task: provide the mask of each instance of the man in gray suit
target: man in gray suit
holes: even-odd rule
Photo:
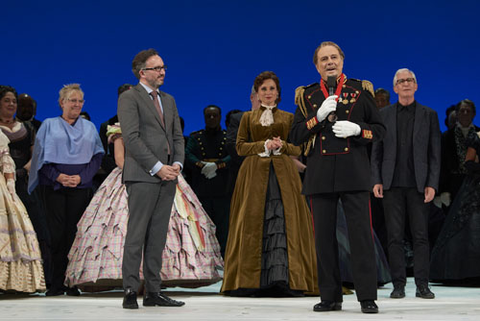
[[[123,309],[138,309],[136,297],[140,283],[139,272],[143,252],[143,271],[145,282],[144,306],[183,306],[184,302],[172,300],[161,292],[160,272],[162,264],[162,253],[164,249],[177,180],[184,158],[184,140],[174,97],[157,89],[164,83],[166,67],[162,59],[154,49],[142,51],[136,55],[132,63],[132,71],[139,80],[139,84],[120,95],[118,103],[118,114],[125,146],[125,161],[123,171],[123,178],[128,194],[128,204],[130,213],[125,242],[122,271],[123,275],[124,296]]]
[[[416,287],[416,296],[427,299],[431,299],[435,297],[428,287],[429,273],[429,257],[428,226],[429,204],[433,199],[438,188],[440,169],[441,136],[437,113],[433,110],[416,102],[414,96],[418,86],[415,74],[406,68],[397,70],[393,80],[394,90],[398,95],[398,103],[383,108],[380,112],[387,130],[384,140],[373,144],[371,163],[372,168],[373,190],[375,197],[383,199],[388,237],[388,249],[394,289],[389,297],[394,298],[404,298],[406,281],[405,256],[403,244],[405,225],[405,220],[408,214],[414,248],[414,272]]]

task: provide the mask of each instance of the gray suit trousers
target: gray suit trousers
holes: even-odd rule
[[[134,291],[137,291],[140,284],[139,271],[143,254],[144,259],[143,266],[143,271],[145,282],[145,290],[148,292],[159,292],[161,288],[161,283],[160,272],[162,264],[162,255],[165,245],[177,179],[173,181],[165,181],[161,183],[125,182],[128,195],[128,204],[130,212],[125,243],[122,269],[123,277],[123,285],[124,289],[130,288]]]

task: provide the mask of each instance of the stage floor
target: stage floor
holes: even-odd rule
[[[452,287],[433,285],[432,290],[436,295],[436,299],[430,300],[415,298],[415,287],[413,279],[409,277],[407,286],[405,299],[390,299],[389,295],[392,289],[391,283],[378,290],[378,305],[381,313],[370,315],[361,313],[355,295],[344,296],[343,310],[325,313],[316,313],[312,311],[312,306],[320,300],[316,297],[290,298],[240,298],[226,297],[218,294],[221,283],[198,289],[175,288],[165,290],[174,299],[186,301],[186,305],[179,308],[143,307],[139,299],[140,310],[126,310],[121,307],[123,292],[115,291],[94,294],[84,293],[79,297],[46,297],[42,294],[29,296],[23,295],[0,294],[0,320],[149,320],[172,320],[176,321],[187,320],[262,320],[347,320],[351,321],[373,319],[382,320],[480,320],[480,287]]]

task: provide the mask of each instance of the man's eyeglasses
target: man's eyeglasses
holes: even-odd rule
[[[78,103],[82,104],[86,101],[85,100],[81,99],[80,100],[74,99],[67,99],[68,101],[75,104]]]
[[[413,78],[407,78],[405,79],[398,79],[396,82],[397,86],[398,85],[402,84],[406,82],[411,83],[415,83],[415,79]]]
[[[163,70],[167,71],[167,66],[165,65],[163,66],[158,66],[154,67],[142,68],[142,70],[152,70],[157,72],[161,72]]]

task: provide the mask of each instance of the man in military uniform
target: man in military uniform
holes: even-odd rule
[[[385,129],[373,98],[373,86],[370,82],[348,79],[343,72],[344,53],[336,43],[324,41],[315,51],[313,61],[321,77],[320,83],[297,88],[296,95],[297,108],[289,139],[295,144],[304,144],[307,164],[302,193],[309,197],[314,223],[319,288],[322,301],[314,306],[314,312],[342,310],[342,289],[338,258],[338,246],[336,237],[337,205],[341,199],[347,221],[351,252],[351,258],[354,283],[357,297],[361,304],[361,311],[365,313],[378,313],[378,308],[375,302],[377,295],[377,286],[374,248],[369,211],[370,167],[366,144],[384,137]],[[328,95],[327,80],[330,76],[334,79],[333,95]]]
[[[186,164],[190,167],[192,176],[192,187],[206,211],[216,226],[216,235],[221,247],[221,252],[223,257],[225,249],[228,233],[229,213],[230,202],[227,190],[228,178],[228,166],[231,159],[225,147],[226,141],[226,131],[222,129],[220,125],[221,117],[221,110],[218,106],[210,105],[204,109],[205,129],[194,132],[191,134],[186,147]]]

